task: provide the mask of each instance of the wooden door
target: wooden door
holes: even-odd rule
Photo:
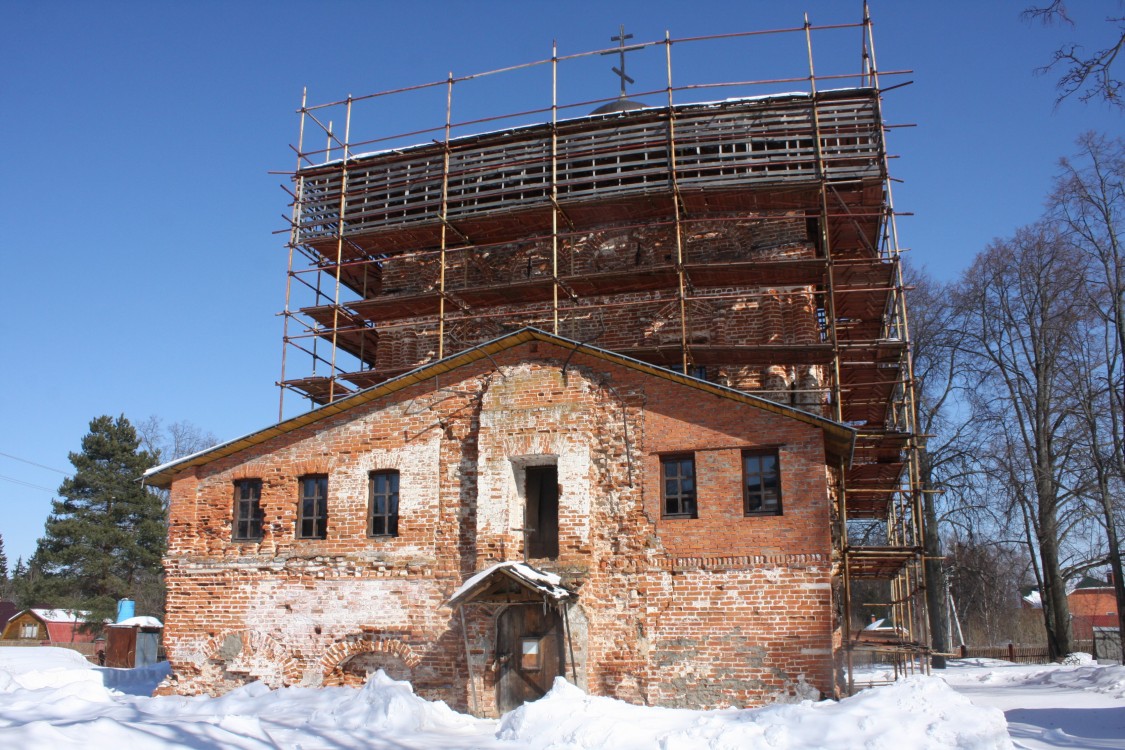
[[[526,702],[537,700],[549,690],[556,676],[565,675],[564,629],[561,618],[555,610],[540,603],[511,606],[503,611],[498,619],[497,648],[499,675],[497,686],[497,702],[500,712],[507,712]]]

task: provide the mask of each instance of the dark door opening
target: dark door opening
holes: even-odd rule
[[[525,527],[527,531],[527,543],[526,557],[531,558],[557,559],[559,551],[558,534],[559,491],[557,465],[527,467],[525,485]]]
[[[497,684],[497,704],[501,713],[512,710],[522,704],[542,697],[551,687],[556,676],[565,675],[564,631],[561,618],[556,611],[538,603],[511,606],[502,612],[497,621],[497,655],[499,667],[499,678]]]

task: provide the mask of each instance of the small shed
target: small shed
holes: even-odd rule
[[[159,658],[159,649],[163,625],[158,619],[148,616],[129,617],[121,622],[108,625],[106,629],[107,640],[105,666],[119,668],[128,668],[148,666],[157,662]]]

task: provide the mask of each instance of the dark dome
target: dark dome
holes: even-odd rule
[[[645,104],[623,98],[619,98],[611,102],[602,105],[590,113],[591,115],[608,114],[636,110],[646,108]]]

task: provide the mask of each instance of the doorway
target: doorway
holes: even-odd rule
[[[555,677],[566,674],[563,622],[558,612],[541,602],[509,606],[500,615],[497,621],[497,658],[499,666],[499,676],[496,689],[497,707],[502,714],[525,703],[541,698],[551,687]]]
[[[524,526],[526,530],[526,558],[531,559],[557,559],[559,552],[559,495],[558,474],[557,465],[526,466],[525,485],[525,511]]]

